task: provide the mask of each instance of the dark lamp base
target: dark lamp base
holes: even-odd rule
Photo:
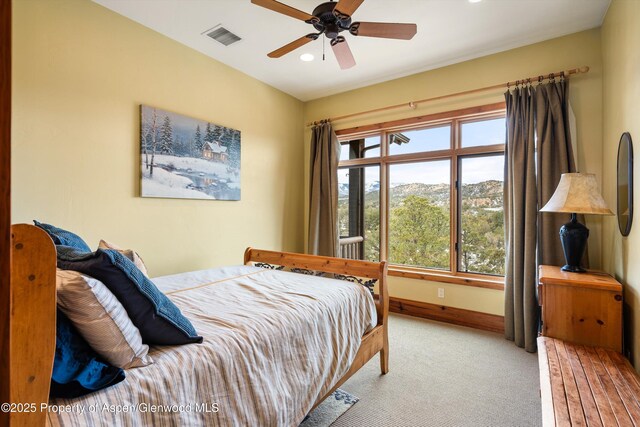
[[[581,273],[585,273],[587,270],[579,266],[575,266],[565,265],[561,268],[561,270],[566,272]]]
[[[584,268],[580,267],[580,263],[584,254],[589,234],[589,230],[582,224],[578,222],[576,214],[571,214],[571,221],[563,225],[560,230],[560,238],[562,245],[566,263],[562,268],[562,271],[581,273],[587,272]]]

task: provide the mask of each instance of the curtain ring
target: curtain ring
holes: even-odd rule
[[[544,78],[542,75],[539,75],[538,78],[538,84],[541,84]]]

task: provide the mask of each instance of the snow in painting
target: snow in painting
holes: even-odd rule
[[[143,197],[182,198],[199,199],[240,200],[241,135],[240,131],[178,114],[143,105],[141,109],[141,166],[142,184],[141,193]]]

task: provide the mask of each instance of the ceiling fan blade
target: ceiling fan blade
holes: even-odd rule
[[[356,36],[376,37],[381,38],[402,39],[407,40],[412,39],[417,32],[417,25],[413,23],[388,23],[366,22],[355,22],[349,29],[350,33]]]
[[[344,15],[348,16],[352,16],[353,14],[362,3],[365,0],[340,0],[336,5],[334,10]]]
[[[267,56],[271,58],[279,58],[284,55],[308,43],[314,39],[304,36],[300,38],[269,53]]]
[[[355,60],[352,53],[346,40],[336,43],[332,43],[332,49],[338,62],[341,69],[348,69],[356,65]]]
[[[271,10],[303,21],[312,20],[315,18],[314,16],[279,2],[275,0],[251,0],[251,3],[258,5]]]

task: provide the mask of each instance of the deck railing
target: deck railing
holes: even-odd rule
[[[359,260],[362,259],[362,243],[365,239],[361,236],[355,236],[351,237],[342,237],[339,239],[340,251],[340,257],[350,259],[355,259]]]

